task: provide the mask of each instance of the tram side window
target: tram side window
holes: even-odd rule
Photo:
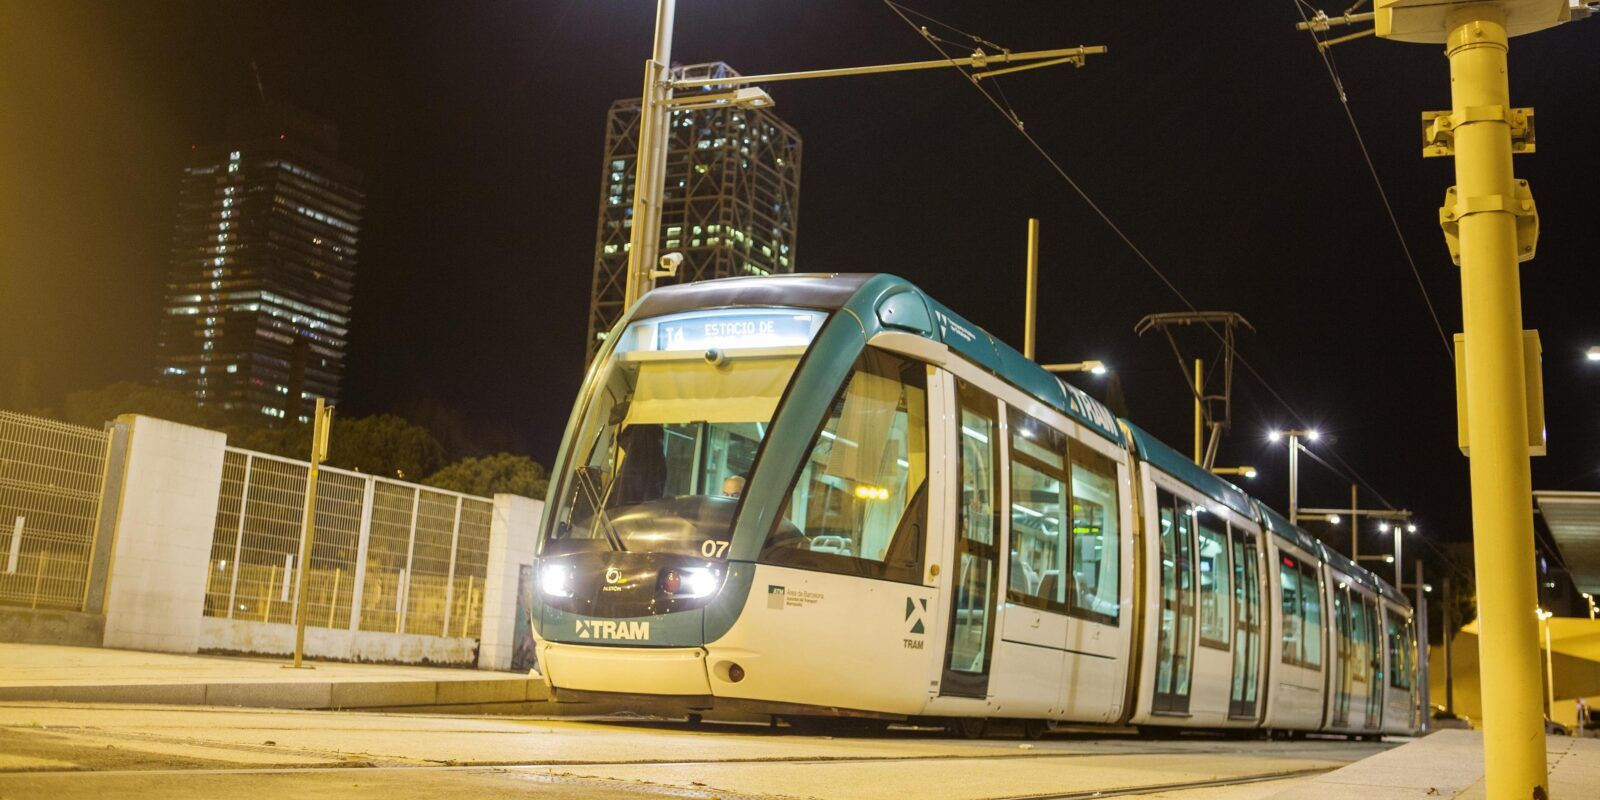
[[[1300,569],[1300,587],[1299,596],[1303,613],[1302,642],[1302,665],[1311,668],[1319,668],[1321,664],[1322,631],[1321,616],[1321,596],[1318,585],[1316,565],[1301,564]]]
[[[1229,649],[1231,626],[1229,599],[1230,595],[1230,573],[1225,523],[1214,515],[1202,511],[1197,515],[1199,582],[1200,586],[1199,599],[1200,639],[1202,645],[1225,650]]]
[[[1405,623],[1398,615],[1391,612],[1386,614],[1389,648],[1390,685],[1396,689],[1409,690],[1411,685],[1411,653],[1407,643]]]
[[[834,401],[792,488],[781,515],[759,558],[764,563],[910,582],[920,581],[926,512],[927,439],[926,366],[870,347],[857,361],[853,372]]]
[[[1007,599],[1011,602],[1043,609],[1062,610],[1066,609],[1067,542],[1065,515],[1067,500],[1067,440],[1063,434],[1011,408],[1011,542]]]
[[[1300,586],[1298,562],[1289,556],[1282,556],[1279,571],[1282,600],[1282,659],[1284,663],[1298,665],[1302,663],[1302,634],[1303,624],[1300,597]]]
[[[1071,607],[1073,614],[1109,624],[1117,624],[1120,613],[1120,504],[1118,499],[1116,462],[1073,439],[1070,443],[1071,467],[1072,516],[1070,555],[1072,576]]]

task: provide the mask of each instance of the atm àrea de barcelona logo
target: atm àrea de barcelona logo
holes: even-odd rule
[[[785,605],[785,587],[778,585],[769,585],[767,592],[767,608],[774,610],[782,610]]]

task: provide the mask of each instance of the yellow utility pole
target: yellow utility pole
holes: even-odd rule
[[[1203,400],[1204,395],[1203,364],[1202,359],[1195,359],[1194,364],[1194,461],[1196,465],[1204,466],[1204,444],[1205,410]]]
[[[1028,222],[1025,303],[1025,323],[1024,356],[1031,361],[1036,358],[1036,318],[1039,228],[1039,220],[1031,217]]]
[[[323,398],[317,397],[315,405],[310,462],[308,470],[302,540],[298,560],[295,612],[296,632],[292,668],[302,668],[304,646],[307,597],[309,578],[309,567],[314,539],[314,529],[319,471],[320,464],[326,460],[333,408],[326,405]],[[336,598],[329,603],[337,604]]]
[[[1514,179],[1512,154],[1533,151],[1531,111],[1510,106],[1506,61],[1510,36],[1532,33],[1570,20],[1570,0],[1374,0],[1373,13],[1330,19],[1323,15],[1298,27],[1326,31],[1330,26],[1371,20],[1378,37],[1399,41],[1445,45],[1451,73],[1452,109],[1423,114],[1425,156],[1454,155],[1457,185],[1449,190],[1438,216],[1452,256],[1461,269],[1464,334],[1457,339],[1458,408],[1461,444],[1470,457],[1474,543],[1480,625],[1480,667],[1485,755],[1486,796],[1496,798],[1548,798],[1537,620],[1529,454],[1543,449],[1530,435],[1531,397],[1539,397],[1537,371],[1527,369],[1521,312],[1518,262],[1533,258],[1538,230],[1537,214],[1526,182]]]

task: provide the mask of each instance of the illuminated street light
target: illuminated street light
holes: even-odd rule
[[[1080,372],[1087,372],[1097,375],[1105,375],[1108,371],[1108,367],[1104,362],[1097,360],[1088,360],[1080,362],[1041,365],[1046,370],[1053,373]]]
[[[1211,472],[1218,475],[1236,475],[1241,476],[1247,479],[1255,479],[1258,475],[1257,469],[1252,466],[1239,466],[1237,467],[1212,467]]]
[[[1408,533],[1416,533],[1418,529],[1414,523],[1409,523],[1405,526]]]
[[[1330,524],[1336,525],[1340,524],[1341,519],[1340,515],[1335,514],[1331,515],[1328,515],[1327,520]]]
[[[1315,442],[1321,435],[1314,429],[1293,429],[1284,431],[1273,430],[1268,435],[1269,441],[1276,442],[1283,436],[1288,436],[1289,442],[1289,520],[1292,526],[1298,522],[1298,452],[1304,447],[1300,443],[1301,437]]]
[[[1587,360],[1592,361],[1600,361],[1600,346],[1592,346],[1586,353]]]

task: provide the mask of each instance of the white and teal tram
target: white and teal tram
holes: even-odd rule
[[[896,276],[837,274],[732,279],[667,287],[648,293],[610,335],[585,380],[556,462],[539,545],[533,623],[539,663],[557,701],[620,701],[683,713],[740,712],[797,720],[818,717],[936,720],[976,733],[990,720],[1022,721],[1034,733],[1062,723],[1340,732],[1355,735],[1411,732],[1419,724],[1411,608],[1402,594],[1305,533]]]

